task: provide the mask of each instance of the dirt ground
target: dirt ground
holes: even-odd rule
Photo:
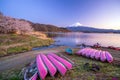
[[[29,63],[34,60],[37,54],[42,53],[47,53],[52,52],[57,53],[62,51],[66,48],[62,46],[62,47],[53,48],[44,50],[39,50],[26,52],[22,53],[9,56],[1,57],[0,60],[0,72],[3,72],[7,70],[14,69],[21,69],[22,68]]]
[[[21,69],[22,68],[29,63],[34,60],[37,54],[42,53],[47,53],[52,52],[56,53],[60,52],[64,52],[65,48],[68,48],[64,46],[62,46],[60,47],[47,49],[45,50],[39,50],[26,52],[14,55],[2,57],[0,59],[0,72],[3,72],[7,70],[14,69]],[[111,53],[115,60],[114,63],[117,64],[115,63],[120,64],[120,51],[113,50],[104,48],[99,48],[97,49],[105,50],[109,51]],[[78,50],[78,48],[74,49],[72,50]]]

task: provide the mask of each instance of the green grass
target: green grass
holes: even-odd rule
[[[67,71],[66,75],[65,76],[61,76],[60,73],[57,73],[55,76],[55,78],[50,77],[52,76],[48,76],[47,75],[46,80],[112,80],[113,77],[119,78],[117,79],[120,80],[120,67],[109,63],[104,62],[104,63],[99,61],[90,59],[80,56],[74,55],[75,54],[71,55],[67,55],[66,53],[57,53],[60,54],[65,55],[67,57],[73,61],[74,61],[76,66],[74,66],[72,70]],[[15,70],[13,71],[8,71],[0,74],[0,80],[22,80],[22,78],[17,75],[20,73],[20,70]],[[90,68],[93,63],[94,63],[99,66],[100,66],[100,71],[95,72],[90,70],[86,70],[83,65],[86,63],[89,63],[90,64]]]
[[[23,45],[21,46],[20,46],[8,48],[7,53],[8,54],[16,53],[21,52],[27,51],[31,50],[32,47],[28,45]]]
[[[39,45],[39,47],[46,46],[50,45],[52,42],[51,40],[44,40],[40,39],[34,42],[31,42],[27,44],[21,46],[13,47],[12,47],[7,50],[7,54],[9,54],[21,52],[29,51],[30,50],[34,47],[38,47]]]
[[[94,60],[79,56],[75,55],[67,55],[63,54],[66,56],[67,56],[74,61],[75,61],[76,65],[73,70],[69,71],[67,75],[68,76],[62,77],[62,79],[66,78],[70,78],[70,80],[75,80],[73,79],[77,80],[75,79],[84,80],[110,80],[114,77],[118,77],[119,79],[118,80],[120,79],[120,67],[117,66],[109,63],[105,63],[98,61]],[[95,72],[91,70],[86,70],[83,65],[86,63],[89,63],[90,64],[90,68],[93,63],[94,63],[99,66],[100,66],[100,71],[96,72]],[[57,78],[56,80],[58,80]]]
[[[20,75],[20,70],[15,70],[17,71],[13,70],[11,70],[1,73],[0,74],[0,80],[22,80],[23,79]]]
[[[51,44],[52,42],[53,44],[53,40],[51,39],[41,39],[34,36],[23,35],[11,34],[2,34],[4,35],[0,35],[0,56],[2,56],[18,53],[28,51],[32,49],[34,47],[38,47],[47,46]],[[20,45],[17,45],[18,44]]]
[[[11,45],[12,44],[19,43],[23,43],[24,42],[36,40],[36,37],[26,35],[22,35],[12,34],[1,34],[0,37],[0,46]]]
[[[120,67],[119,67],[115,65],[113,65],[109,63],[104,63],[99,61],[93,60],[83,57],[82,57],[75,55],[66,55],[64,52],[64,55],[68,57],[70,59],[75,62],[76,66],[72,68],[74,69],[67,71],[66,75],[65,76],[61,76],[60,73],[58,73],[54,76],[56,77],[54,78],[50,76],[48,76],[47,75],[46,80],[112,80],[113,77],[117,77],[118,79],[119,80],[120,78]],[[6,72],[0,75],[0,79],[3,80],[20,80],[23,79],[18,76],[18,75],[20,71],[21,70],[18,70],[14,71],[16,70],[12,71]],[[90,65],[90,66],[94,63],[100,66],[100,71],[96,72],[92,72],[94,71],[84,69],[83,65],[86,63],[89,63]],[[8,77],[5,77],[6,76]]]

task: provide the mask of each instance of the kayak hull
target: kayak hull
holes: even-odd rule
[[[38,76],[37,74],[37,70],[35,61],[31,63],[30,66],[27,67],[24,74],[24,80],[37,80]],[[32,72],[31,73],[31,71],[32,71]]]
[[[88,53],[87,52],[86,57],[90,58],[91,54],[95,51],[92,49],[90,49]]]
[[[100,59],[100,56],[102,51],[97,51],[95,55],[95,59],[98,60]]]
[[[48,72],[47,73],[47,69],[43,62],[43,61],[40,55],[37,55],[36,62],[39,75],[42,80],[44,80]]]
[[[100,60],[103,62],[106,61],[105,51],[102,51],[100,56]]]
[[[43,58],[42,59],[44,62],[51,76],[54,76],[56,74],[57,70],[50,60],[48,59],[46,55],[43,54],[39,55]]]
[[[55,58],[48,54],[47,56],[50,61],[54,64],[54,67],[55,65],[57,69],[61,74],[63,76],[64,76],[67,70],[64,65],[57,60]]]
[[[85,50],[86,49],[82,49],[80,50],[75,54],[79,55],[83,55],[82,54]]]
[[[92,54],[91,53],[90,58],[94,59],[95,57],[95,55],[97,51],[98,50],[94,50]]]
[[[66,60],[60,57],[53,53],[50,54],[50,55],[57,59],[57,60],[63,64],[66,68],[70,70],[71,68],[72,70],[72,64]]]
[[[38,76],[37,71],[31,78],[30,80],[37,80]]]
[[[113,62],[113,58],[111,54],[107,51],[105,53],[107,61],[110,63]]]

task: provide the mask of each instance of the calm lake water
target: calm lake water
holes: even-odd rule
[[[104,47],[111,46],[120,47],[120,34],[105,33],[85,33],[74,32],[70,33],[46,33],[47,35],[55,40],[55,43],[54,44],[47,47],[38,47],[31,49],[34,50],[39,50],[43,49],[52,48],[60,46],[64,46],[75,47],[80,47],[77,45],[79,45],[83,43],[87,45],[93,45],[97,43],[98,43],[102,46],[106,46]]]
[[[95,43],[99,43],[103,46],[111,46],[120,47],[120,34],[105,33],[83,33],[76,32],[72,33],[49,33],[53,35],[53,37],[52,37],[55,41],[55,43],[53,44],[61,46],[59,45],[61,45],[73,47],[78,47],[76,46],[83,43],[89,45],[94,45]]]

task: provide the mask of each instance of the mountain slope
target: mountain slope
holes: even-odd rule
[[[120,33],[120,30],[106,29],[100,29],[91,27],[83,26],[76,26],[78,27],[70,26],[72,27],[67,27],[68,30],[75,32],[86,32],[93,33],[91,32],[102,33]]]
[[[22,33],[26,32],[36,30],[34,31],[48,32],[71,32],[65,28],[61,27],[53,26],[55,25],[46,24],[34,23],[30,21],[24,19],[20,19],[14,18],[7,16],[3,15],[0,11],[0,33],[15,33],[19,31],[20,32],[21,31],[25,31]]]
[[[33,28],[34,28],[35,31],[50,32],[71,32],[69,30],[65,28],[59,27],[53,25],[43,24],[35,23],[31,23]]]

